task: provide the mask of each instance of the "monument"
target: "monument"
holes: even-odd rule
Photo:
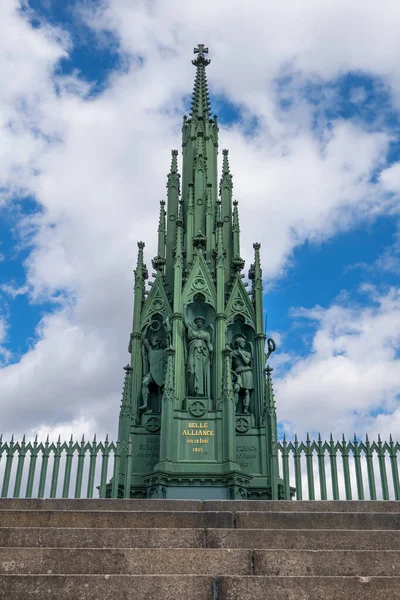
[[[125,450],[121,451],[119,488],[122,494],[126,471],[131,471],[130,497],[214,499],[267,499],[271,497],[271,478],[279,475],[271,453],[278,433],[270,367],[266,366],[268,357],[275,349],[274,341],[266,338],[264,327],[260,244],[254,243],[254,261],[248,272],[250,291],[243,272],[245,264],[240,251],[239,207],[232,197],[232,181],[227,150],[222,151],[222,177],[217,185],[217,163],[219,136],[217,116],[211,114],[206,72],[208,49],[199,43],[193,61],[196,71],[190,116],[183,116],[182,141],[182,181],[178,169],[178,151],[173,150],[171,167],[167,180],[167,203],[161,200],[158,230],[158,252],[152,261],[153,279],[146,285],[149,275],[143,260],[144,242],[138,242],[138,258],[135,272],[133,322],[129,345],[131,359],[126,371],[119,425],[118,441]]]

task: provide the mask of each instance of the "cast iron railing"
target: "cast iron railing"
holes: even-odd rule
[[[95,435],[92,442],[85,442],[84,438],[79,442],[74,442],[72,436],[69,442],[61,442],[60,437],[56,443],[51,443],[48,438],[44,443],[38,443],[37,438],[32,442],[25,443],[25,436],[21,443],[12,441],[3,443],[0,437],[0,471],[1,497],[28,498],[34,497],[39,498],[92,498],[97,495],[101,498],[108,496],[115,498],[121,496],[122,485],[119,476],[122,456],[126,467],[126,472],[122,495],[129,498],[130,490],[130,474],[132,466],[132,443],[109,442],[107,437],[104,442],[97,442]],[[112,475],[112,489],[107,491],[107,483]],[[110,461],[112,464],[112,472],[110,473]],[[3,457],[6,463],[2,467]],[[25,467],[25,462],[30,463]],[[62,474],[60,479],[60,469]]]
[[[312,441],[307,434],[306,443],[299,442],[296,435],[293,441],[284,440],[272,444],[271,468],[272,498],[290,499],[296,489],[295,499],[319,500],[366,500],[400,500],[400,492],[398,458],[400,444],[394,441],[390,435],[390,442],[383,442],[378,435],[378,441],[370,442],[367,435],[364,442],[355,436],[353,441],[336,441],[331,437],[329,442],[320,440]],[[278,470],[284,484],[277,479]]]
[[[284,440],[272,443],[272,452],[270,457],[271,491],[272,499],[281,499],[314,500],[367,499],[400,500],[400,489],[398,459],[400,444],[391,440],[383,443],[378,435],[378,442],[362,441],[356,438],[351,442],[345,440],[313,441],[307,436],[306,442]],[[130,491],[130,474],[132,467],[132,443],[98,442],[95,436],[92,442],[84,441],[76,442],[71,438],[69,442],[49,442],[38,442],[37,438],[32,442],[14,442],[13,438],[8,442],[0,441],[0,485],[1,497],[28,498],[60,498],[129,497]],[[122,469],[125,475],[118,477]]]

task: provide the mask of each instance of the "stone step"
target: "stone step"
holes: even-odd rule
[[[300,512],[271,512],[253,511],[232,513],[228,512],[182,511],[178,512],[162,511],[79,511],[67,510],[63,511],[25,510],[0,511],[0,527],[59,527],[142,528],[211,528],[288,529],[384,529],[396,530],[400,528],[400,513],[375,513],[367,512],[363,513],[331,512],[312,513]]]
[[[385,529],[396,530],[400,528],[400,513],[376,513],[366,512],[362,513],[332,512],[316,512],[312,513],[300,512],[282,512],[278,513],[272,512],[236,512],[236,528],[265,529],[369,529]]]
[[[32,498],[28,499],[4,498],[0,500],[0,510],[70,510],[91,511],[95,510],[108,511],[181,511],[185,512],[204,511],[204,502],[195,500],[180,500],[114,499],[39,499]]]
[[[252,550],[232,549],[150,549],[146,548],[134,549],[118,549],[112,548],[96,549],[30,548],[0,548],[0,574],[81,574],[160,575],[164,574],[171,575],[177,574],[204,575],[230,574],[235,575],[249,575],[253,573]],[[258,559],[261,568],[264,564],[261,554]]]
[[[0,510],[96,510],[125,511],[129,510],[138,511],[212,511],[235,512],[239,511],[294,512],[400,512],[399,502],[395,501],[292,501],[242,500],[237,501],[227,500],[204,501],[190,500],[122,499],[27,499],[2,498],[0,502]]]
[[[105,528],[1,527],[0,532],[0,547],[24,547],[105,548],[207,548],[294,549],[325,550],[331,549],[366,550],[400,550],[400,530],[352,530],[282,529],[220,529],[160,528],[156,529],[146,528]]]
[[[278,550],[255,550],[253,554],[254,568],[253,574],[257,575],[272,576],[302,577],[307,576],[362,576],[366,577],[375,576],[385,577],[390,576],[400,576],[400,551],[376,550],[317,550]]]
[[[0,532],[0,547],[36,547],[93,548],[194,548],[202,548],[205,544],[205,529],[197,528],[159,528],[155,529],[147,528],[84,528],[74,527],[70,528],[42,527],[1,527]],[[223,547],[222,544],[215,547]]]
[[[396,513],[400,512],[400,501],[293,501],[249,500],[213,500],[209,501],[204,501],[204,511],[226,511],[241,512],[245,511],[286,512],[373,512],[381,513],[388,512],[392,512]]]
[[[2,575],[0,579],[0,600],[26,600],[42,598],[49,600],[149,600],[157,599],[186,600],[211,600],[216,597],[214,591],[216,587],[215,578],[211,576],[179,575],[163,575],[159,576],[141,575],[136,576],[100,575]]]
[[[52,574],[66,575],[70,574],[137,575],[236,575],[253,575],[298,577],[311,576],[385,576],[400,576],[400,551],[372,550],[349,551],[345,550],[312,551],[308,550],[272,550],[216,549],[126,549],[106,548],[102,549],[62,548],[0,548],[0,574]]]
[[[275,549],[344,550],[400,550],[400,530],[395,531],[389,530],[375,530],[303,529],[207,529],[206,534],[206,546],[212,548],[242,548]]]
[[[2,575],[0,579],[0,600],[25,600],[41,598],[48,600],[119,600],[152,600],[156,598],[179,600],[242,600],[350,600],[385,600],[389,597],[398,599],[400,587],[400,577],[287,577],[247,576],[222,576],[218,577],[191,575],[63,575]]]
[[[400,589],[400,577],[278,577],[256,576],[221,576],[217,582],[217,600],[224,600],[329,600],[386,600],[390,598],[398,598]]]
[[[62,511],[56,510],[52,511],[36,510],[9,510],[0,512],[0,527],[69,527],[130,528],[200,528],[211,527],[216,528],[233,527],[234,519],[233,513],[227,512],[203,512],[131,511],[76,511],[68,510]]]

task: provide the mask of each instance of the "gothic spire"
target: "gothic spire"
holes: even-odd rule
[[[210,107],[210,103],[206,73],[206,67],[211,61],[206,58],[205,54],[208,54],[208,48],[205,48],[203,44],[198,44],[198,48],[194,48],[194,53],[197,54],[196,58],[191,63],[196,66],[196,74],[193,93],[192,95],[191,116],[204,117],[211,118]]]
[[[125,374],[123,392],[120,411],[120,417],[131,417],[131,391],[132,369],[129,364],[124,367]]]
[[[223,157],[222,174],[220,182],[220,195],[222,195],[222,191],[225,187],[230,191],[232,191],[233,184],[232,183],[232,176],[230,171],[229,160],[229,152],[227,149],[223,149]]]
[[[178,196],[180,192],[180,176],[178,172],[178,166],[177,162],[178,150],[172,150],[171,153],[172,156],[171,161],[171,166],[167,181],[167,186],[168,192],[172,188],[176,188]]]
[[[233,250],[234,258],[240,257],[240,227],[239,222],[238,203],[236,199],[233,203],[233,228],[232,226],[233,232]]]

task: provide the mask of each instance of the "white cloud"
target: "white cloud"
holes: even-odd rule
[[[340,2],[322,4],[303,0],[295,10],[292,3],[272,7],[253,1],[246,5],[230,2],[190,4],[173,0],[165,10],[160,3],[113,1],[99,14],[86,16],[92,25],[115,32],[127,57],[128,70],[112,74],[107,88],[95,97],[88,97],[88,86],[75,75],[64,78],[54,76],[56,63],[72,49],[67,35],[49,26],[34,28],[17,12],[19,2],[0,3],[0,78],[0,185],[3,203],[16,194],[31,193],[43,211],[19,222],[19,235],[32,248],[25,264],[30,297],[34,301],[58,298],[58,311],[42,320],[33,346],[18,363],[1,369],[2,428],[44,430],[81,423],[85,431],[104,433],[111,423],[115,433],[132,309],[132,275],[138,239],[145,239],[147,263],[155,253],[158,200],[164,198],[170,148],[179,147],[183,97],[191,91],[194,71],[189,59],[194,42],[208,42],[213,60],[208,72],[213,92],[223,93],[242,108],[243,124],[220,129],[220,147],[228,147],[240,213],[244,255],[249,265],[253,240],[263,242],[264,273],[271,279],[283,271],[294,248],[306,240],[319,241],[362,220],[394,209],[393,184],[389,171],[373,184],[370,176],[383,167],[390,137],[385,131],[372,131],[357,123],[338,121],[312,129],[313,110],[295,89],[307,79],[327,80],[353,68],[382,76],[396,90],[399,13],[394,2],[376,12],[373,3],[348,5]],[[286,72],[294,74],[294,106],[283,112],[277,103],[276,78]],[[252,136],[245,131],[254,115],[260,125]],[[302,390],[294,386],[292,404],[303,402]],[[385,27],[385,44],[374,43]],[[15,291],[7,282],[4,291]],[[316,387],[321,373],[316,372]]]
[[[312,352],[308,357],[298,360],[284,377],[276,383],[279,414],[289,432],[293,432],[293,426],[300,435],[308,431],[313,432],[320,431],[324,437],[333,431],[334,436],[344,434],[348,437],[356,433],[361,436],[366,432],[375,433],[379,422],[383,428],[379,432],[388,438],[390,432],[396,437],[400,437],[399,418],[400,378],[400,289],[393,288],[384,295],[371,286],[365,286],[365,291],[370,297],[372,304],[368,307],[334,304],[327,309],[316,308],[297,310],[292,316],[314,321],[317,327],[313,337]],[[382,412],[386,414],[375,419],[369,414]]]

